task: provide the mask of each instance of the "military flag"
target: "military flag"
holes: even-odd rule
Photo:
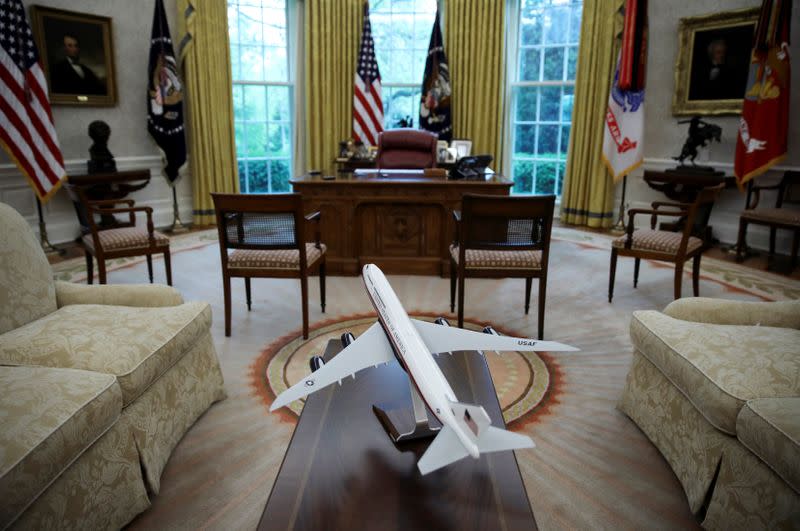
[[[419,117],[419,128],[438,134],[440,140],[452,141],[451,96],[451,91],[449,70],[443,42],[440,24],[439,12],[437,11],[430,40],[423,78]]]
[[[785,157],[788,147],[789,106],[790,100],[790,58],[789,49],[792,0],[764,0],[755,33],[750,67],[736,143],[734,173],[740,188],[749,180],[765,172]]]
[[[179,75],[168,24],[162,0],[156,0],[153,19],[148,71],[148,131],[162,152],[165,163],[164,173],[172,186],[179,177],[179,171],[186,161],[186,147],[183,110],[184,87]]]

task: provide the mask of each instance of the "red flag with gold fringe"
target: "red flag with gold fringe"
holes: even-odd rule
[[[737,137],[734,170],[738,185],[741,189],[747,181],[765,172],[785,157],[788,147],[789,104],[790,98],[790,57],[789,53],[791,6],[793,0],[764,0],[756,30],[747,85]]]

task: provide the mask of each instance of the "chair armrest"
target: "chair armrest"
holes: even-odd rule
[[[135,201],[131,199],[105,199],[103,200],[88,200],[87,202],[90,207],[99,206],[112,206],[118,204],[125,204],[129,207],[133,207],[135,205]]]
[[[694,322],[727,325],[766,326],[796,329],[800,330],[800,300],[771,302],[736,301],[697,297],[679,299],[671,303],[664,309],[663,313],[673,318]]]
[[[77,304],[92,304],[139,307],[158,307],[177,306],[184,302],[180,292],[170,286],[150,284],[132,285],[85,285],[61,281],[56,281],[56,295],[58,307]]]
[[[656,222],[658,216],[666,216],[679,217],[688,215],[688,210],[671,210],[667,211],[655,209],[631,209],[628,211],[629,217],[629,221],[627,227],[628,243],[631,240],[634,227],[634,217],[638,214],[651,214],[651,229],[655,229]]]
[[[305,220],[308,222],[315,221],[315,247],[320,250],[321,247],[321,235],[319,225],[321,218],[321,211],[316,211],[305,216]]]

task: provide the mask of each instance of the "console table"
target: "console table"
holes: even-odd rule
[[[402,274],[449,275],[449,246],[454,236],[454,224],[450,211],[461,209],[461,197],[467,193],[508,195],[513,182],[500,176],[492,176],[482,181],[449,180],[439,177],[425,177],[421,171],[402,173],[339,174],[334,180],[326,180],[317,175],[290,179],[294,191],[302,194],[307,212],[319,210],[322,214],[321,225],[322,242],[327,246],[327,272],[335,274],[358,275],[365,263],[374,263],[387,273]]]
[[[537,527],[514,453],[510,451],[481,455],[479,459],[468,457],[424,476],[417,470],[417,461],[428,447],[430,439],[393,443],[372,411],[373,403],[410,404],[408,376],[396,362],[358,372],[355,379],[346,378],[341,385],[334,384],[308,397],[258,526],[259,531],[276,530],[330,530],[427,529],[469,531],[505,529],[535,531]],[[489,415],[493,426],[505,427],[495,390],[483,354],[473,351],[438,356],[436,360],[460,401],[482,405]],[[342,349],[340,341],[330,340],[324,357],[327,362]],[[520,452],[537,452],[531,448]]]

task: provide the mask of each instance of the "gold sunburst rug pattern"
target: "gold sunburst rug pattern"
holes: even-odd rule
[[[297,330],[276,340],[266,347],[250,367],[250,386],[255,396],[268,408],[275,397],[305,376],[309,371],[309,361],[312,356],[322,355],[329,340],[339,341],[342,334],[350,331],[357,337],[376,321],[376,314],[361,314],[318,323],[309,331],[309,340],[303,340],[301,331]],[[519,352],[513,351],[497,353],[487,351],[485,355],[495,386],[506,423],[511,428],[520,427],[533,421],[558,402],[560,373],[557,361],[545,352]],[[289,422],[295,422],[305,402],[299,399],[280,411],[283,419]],[[465,328],[479,331],[491,323],[465,319]],[[408,314],[420,320],[433,321],[438,315],[426,312],[413,311]],[[500,334],[516,336],[520,334],[492,325]],[[452,320],[454,316],[444,316]]]

